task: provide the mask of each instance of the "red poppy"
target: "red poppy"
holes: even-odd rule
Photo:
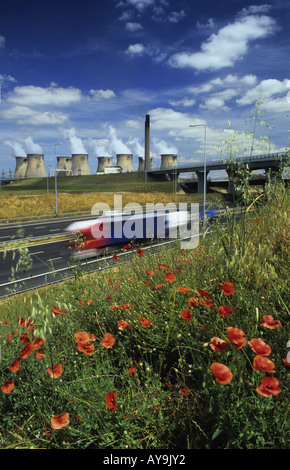
[[[227,384],[231,382],[233,378],[233,375],[228,367],[223,364],[219,363],[216,362],[211,365],[210,368],[215,376],[217,381],[221,384]]]
[[[227,331],[229,336],[229,340],[237,349],[241,349],[244,345],[246,342],[246,338],[244,337],[245,333],[241,330],[237,328],[229,327],[228,326]]]
[[[235,294],[235,289],[234,285],[230,282],[226,282],[221,285],[223,286],[219,286],[222,288],[224,295],[231,295]]]
[[[171,268],[167,265],[163,264],[159,264],[160,268],[165,269],[166,270]]]
[[[200,289],[198,289],[197,293],[194,294],[199,297],[200,297],[200,296],[209,298],[210,296],[211,298],[211,294],[206,290]]]
[[[226,349],[228,345],[226,342],[221,339],[217,337],[213,337],[212,339],[211,337],[211,342],[210,347],[215,351],[220,352],[223,354],[224,354]]]
[[[131,367],[128,369],[129,376],[130,374],[131,376],[135,373],[137,372],[135,368]]]
[[[117,310],[121,307],[118,305],[112,305],[110,308],[114,310]]]
[[[264,372],[270,373],[274,373],[276,372],[274,369],[275,366],[273,362],[269,359],[268,358],[261,355],[256,355],[253,362],[254,368],[256,370],[258,370]]]
[[[191,317],[192,319],[192,315],[190,311],[191,310],[185,309],[181,311],[181,315],[182,319],[186,321],[186,322],[190,321]]]
[[[226,306],[220,306],[218,309],[217,313],[222,317],[224,317],[224,318],[228,316],[233,312],[233,308]]]
[[[55,415],[55,416],[51,418],[51,427],[54,429],[60,429],[68,425],[69,423],[69,414],[66,412],[63,413],[59,415]]]
[[[143,256],[143,254],[144,254],[142,249],[138,248],[136,251],[136,252],[139,256]]]
[[[156,284],[154,288],[155,290],[156,288],[156,290],[165,286],[165,284],[163,283],[159,283],[161,284]]]
[[[152,320],[145,319],[145,318],[140,316],[139,319],[139,321],[144,328],[145,328],[149,327],[152,323]]]
[[[110,333],[106,333],[103,338],[101,342],[101,345],[106,348],[108,349],[114,345],[116,341],[116,338]]]
[[[60,309],[55,306],[52,308],[52,312],[57,315],[62,314],[60,313],[65,313],[68,311],[65,309]]]
[[[198,302],[198,300],[193,297],[192,297],[188,299],[188,304],[190,307],[194,307],[195,308],[197,306]]]
[[[123,249],[131,249],[132,248],[131,244],[128,244],[124,246]]]
[[[120,320],[119,322],[118,320],[118,329],[122,331],[127,327],[129,326],[133,326],[126,321],[124,321]]]
[[[113,297],[109,296],[107,296],[107,300],[113,300]]]
[[[185,295],[188,291],[189,293],[190,287],[187,287],[179,286],[178,289],[178,291],[184,293]]]
[[[88,300],[87,302],[86,300],[86,305],[88,305],[88,306],[93,304],[93,300]]]
[[[89,356],[91,356],[93,354],[94,350],[94,345],[90,343],[79,343],[77,349],[81,352]]]
[[[48,368],[47,371],[50,376],[55,379],[59,378],[62,373],[62,366],[61,364],[57,364],[57,365]]]
[[[41,358],[45,357],[45,354],[43,350],[41,349],[40,349],[35,353],[35,357],[38,359],[43,359]]]
[[[207,298],[204,300],[205,299],[200,299],[200,304],[201,304],[207,307],[214,307],[215,305],[212,301],[212,300]]]
[[[118,259],[118,255],[114,254],[112,258],[114,260]]]
[[[180,392],[183,396],[188,396],[189,392],[189,390],[185,389],[181,389]]]
[[[170,272],[169,272],[165,274],[165,281],[169,282],[173,282],[176,281],[176,277]]]
[[[270,315],[267,315],[263,316],[263,318],[264,321],[260,325],[270,329],[273,329],[280,326],[280,321],[278,320],[274,320],[274,318]]]
[[[34,346],[32,342],[28,344],[20,351],[20,355],[22,359],[24,359],[29,358],[27,357],[31,354],[32,350],[33,352]]]
[[[154,276],[154,272],[153,271],[149,271],[148,273],[147,271],[147,275],[152,276]]]
[[[146,287],[151,284],[152,284],[152,281],[149,281],[145,283],[144,286]]]
[[[10,369],[13,373],[17,373],[20,367],[20,362],[17,360],[16,360],[10,365],[9,369],[10,367]]]
[[[26,320],[25,320],[21,317],[22,318],[18,318],[18,320],[17,320],[20,325],[20,327],[26,327],[30,329],[31,330],[33,330],[34,326],[30,319]]]
[[[9,381],[5,381],[1,387],[2,392],[7,394],[11,393],[14,388],[14,381],[12,380],[7,380]]]
[[[112,411],[116,411],[117,396],[115,391],[110,391],[106,396],[106,405],[108,409]]]
[[[89,334],[83,331],[82,331],[75,333],[75,339],[76,343],[84,343],[89,341]]]
[[[23,333],[20,337],[20,339],[19,339],[22,344],[28,344],[30,341],[29,337],[27,333]]]
[[[252,338],[248,343],[251,348],[257,355],[264,356],[268,356],[271,352],[271,347],[265,343],[265,342],[260,339],[256,338]]]
[[[123,310],[126,310],[131,308],[132,306],[132,304],[122,304],[121,307]]]
[[[33,343],[34,349],[37,349],[45,343],[45,340],[41,338],[37,337],[37,339],[36,337]]]
[[[256,390],[259,394],[265,397],[269,397],[271,395],[278,395],[281,391],[281,389],[277,386],[279,386],[279,382],[276,378],[272,377],[263,377],[260,385]]]

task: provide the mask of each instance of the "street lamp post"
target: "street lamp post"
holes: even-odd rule
[[[50,169],[49,172],[49,177],[50,175],[50,171],[55,171],[55,212],[57,216],[58,214],[58,205],[57,188],[57,173],[60,172],[68,172],[72,173],[72,170],[62,169],[56,168],[58,169]]]
[[[203,235],[205,232],[205,221],[206,215],[205,211],[206,197],[206,182],[207,178],[206,173],[206,125],[204,124],[199,124],[195,125],[191,125],[188,127],[193,127],[191,128],[198,127],[204,127],[204,183],[203,202]]]

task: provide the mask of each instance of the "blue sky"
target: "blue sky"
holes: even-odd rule
[[[146,113],[150,115],[151,133],[151,154],[154,158],[154,166],[159,169],[161,153],[176,153],[180,165],[195,160],[202,160],[204,147],[204,127],[189,128],[197,123],[206,126],[206,150],[208,159],[220,158],[219,148],[230,133],[227,127],[240,133],[241,147],[247,153],[244,134],[253,130],[254,121],[250,120],[257,100],[262,99],[260,118],[270,126],[257,126],[257,136],[262,133],[270,140],[263,150],[281,151],[289,144],[290,114],[290,43],[289,39],[290,5],[288,0],[277,0],[273,2],[229,0],[94,0],[72,1],[56,0],[11,0],[1,7],[0,24],[0,76],[1,92],[0,115],[0,171],[14,170],[16,157],[30,153],[44,153],[46,169],[56,167],[56,156],[88,153],[91,173],[97,170],[97,156],[133,153],[136,170],[139,156],[144,156],[144,125]]]

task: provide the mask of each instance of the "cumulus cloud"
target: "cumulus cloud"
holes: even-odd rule
[[[108,89],[104,90],[103,89],[95,90],[91,89],[90,92],[90,93],[95,100],[107,100],[113,98],[117,97],[116,96],[113,90]]]
[[[140,23],[136,22],[127,22],[126,25],[126,30],[131,31],[129,32],[134,32],[139,31],[143,29],[143,27]]]
[[[185,68],[187,67],[202,71],[209,70],[217,70],[226,67],[232,67],[238,59],[239,61],[247,54],[250,42],[259,39],[264,38],[274,32],[275,22],[271,17],[264,15],[262,16],[245,16],[238,18],[235,22],[220,29],[217,34],[212,34],[206,41],[202,43],[200,52],[182,52],[174,54],[169,60],[169,65],[176,68]]]
[[[76,88],[64,88],[56,87],[54,83],[49,87],[45,88],[37,86],[17,86],[7,97],[7,102],[25,106],[40,106],[44,105],[49,106],[58,106],[56,107],[68,106],[74,103],[79,103],[82,99],[82,94],[80,90]]]
[[[141,43],[137,43],[129,46],[125,53],[130,56],[138,56],[143,55],[146,51],[146,50],[145,46]]]
[[[30,108],[26,106],[13,106],[4,110],[0,113],[3,118],[9,120],[13,120],[22,125],[24,124],[37,125],[60,125],[64,123],[68,118],[66,114],[58,112],[41,112]]]

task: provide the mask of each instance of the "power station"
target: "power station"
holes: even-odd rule
[[[150,115],[146,114],[144,140],[145,144],[144,153],[144,157],[138,156],[138,168],[134,171],[133,160],[133,154],[116,153],[116,165],[113,165],[113,156],[98,156],[98,161],[97,174],[140,171],[138,172],[143,172],[153,170],[153,159],[150,155]],[[14,175],[14,179],[26,178],[45,177],[47,176],[44,164],[44,154],[30,154],[25,157],[16,156],[16,165]],[[61,170],[57,174],[64,176],[70,176],[68,175],[78,176],[91,175],[89,163],[89,155],[84,153],[74,153],[70,156],[57,156],[57,169]],[[162,154],[160,169],[173,168],[177,167],[177,155],[167,154]]]

